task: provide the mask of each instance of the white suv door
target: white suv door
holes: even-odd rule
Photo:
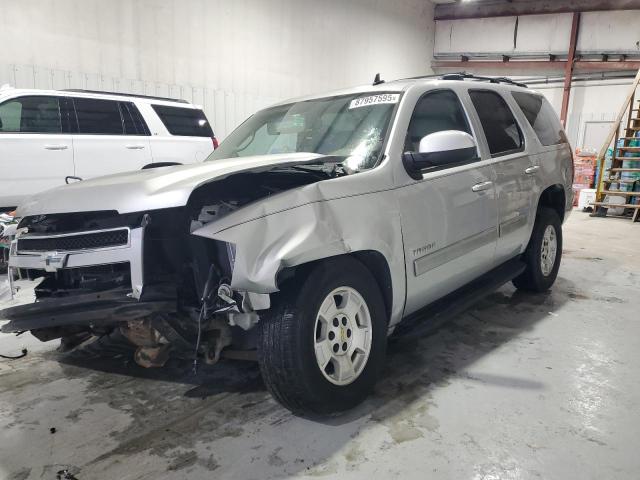
[[[454,164],[422,173],[422,179],[398,190],[407,276],[407,294],[405,316],[476,278],[493,267],[497,234],[497,217],[493,167],[488,163],[478,158],[464,165]],[[458,130],[474,135],[463,107],[456,93],[448,89],[427,92],[417,102],[409,124],[404,151],[417,152],[420,139],[429,134],[445,130]]]
[[[144,166],[152,162],[148,134],[127,134],[125,128],[130,120],[128,111],[125,107],[131,102],[121,102],[113,100],[84,97],[73,97],[73,102],[77,119],[77,133],[73,133],[73,140],[76,169],[76,176],[84,179],[121,172],[139,170]]]
[[[65,177],[74,175],[74,164],[72,138],[68,131],[68,119],[60,112],[64,112],[63,99],[53,96],[30,95],[9,99],[0,104],[0,164],[2,179],[0,193],[0,207],[15,207],[32,194],[65,184]]]

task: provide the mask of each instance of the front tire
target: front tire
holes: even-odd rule
[[[556,211],[542,206],[537,213],[536,219],[531,237],[523,258],[526,264],[526,268],[524,272],[513,280],[513,284],[520,290],[535,292],[545,292],[552,286],[556,279],[560,265],[562,253],[562,228],[561,221]]]
[[[302,279],[295,279],[286,286],[275,301],[271,312],[260,324],[258,357],[263,378],[268,389],[279,403],[297,415],[331,415],[350,409],[363,401],[372,389],[384,365],[387,338],[387,315],[377,283],[369,271],[362,263],[350,257],[341,257],[320,262]]]

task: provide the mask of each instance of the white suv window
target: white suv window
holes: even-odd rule
[[[98,134],[123,135],[123,124],[118,101],[88,98],[73,98],[78,122],[79,133],[86,134]]]
[[[157,105],[153,104],[152,107],[163,123],[171,135],[182,136],[207,137],[214,137],[214,134],[203,111],[198,109],[180,107]]]
[[[506,102],[498,93],[488,90],[469,90],[469,95],[477,112],[485,134],[491,156],[494,157],[516,152],[522,150],[524,146],[524,141],[521,131],[513,114]]]
[[[0,132],[44,133],[60,133],[62,130],[58,97],[45,96],[28,96],[10,100],[0,105]]]

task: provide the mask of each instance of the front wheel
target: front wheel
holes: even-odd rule
[[[562,234],[561,221],[556,211],[542,206],[538,212],[531,237],[523,258],[526,264],[526,268],[524,272],[513,280],[513,284],[519,289],[535,292],[542,292],[547,290],[552,286],[556,279],[560,265],[562,252]]]
[[[322,415],[333,414],[348,410],[364,400],[373,387],[384,364],[386,348],[387,317],[381,294],[374,278],[363,264],[349,256],[324,261],[313,268],[299,286],[290,284],[281,293],[268,317],[263,319],[260,326],[259,359],[262,375],[268,389],[283,406],[300,415]]]

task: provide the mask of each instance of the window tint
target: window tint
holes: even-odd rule
[[[405,151],[417,152],[420,141],[424,136],[437,132],[447,130],[459,130],[467,133],[471,133],[463,110],[459,100],[455,93],[448,90],[444,90],[427,94],[418,101],[411,118],[405,143]]]
[[[149,131],[138,109],[134,103],[130,102],[120,102],[120,107],[123,119],[125,134],[130,135],[150,135]]]
[[[86,134],[106,134],[119,135],[123,134],[123,123],[119,106],[117,101],[86,98],[73,98],[78,121],[79,132]]]
[[[488,144],[491,155],[495,156],[519,150],[523,147],[523,138],[519,127],[511,111],[503,98],[498,94],[494,92],[485,90],[470,90],[469,94],[480,119]]]
[[[563,143],[567,141],[559,119],[546,99],[542,96],[523,92],[512,92],[512,95],[523,112],[529,123],[535,132],[542,145],[548,146]]]
[[[172,135],[185,136],[210,137],[214,136],[212,129],[203,111],[198,109],[157,105],[152,105],[153,109],[158,115],[167,129]]]
[[[30,97],[23,97],[7,101],[0,106],[0,132],[18,132],[41,133],[58,133],[62,132],[58,97],[34,96]]]

